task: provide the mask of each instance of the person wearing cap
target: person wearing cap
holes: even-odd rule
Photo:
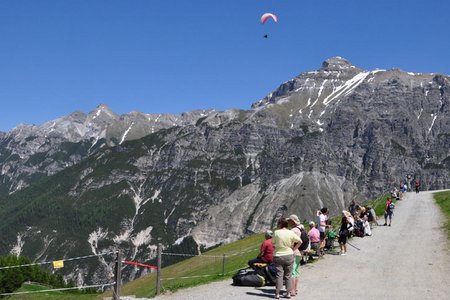
[[[278,222],[277,226],[278,228],[274,233],[272,240],[272,242],[275,246],[274,263],[276,267],[276,283],[275,298],[280,299],[280,293],[284,280],[286,284],[286,298],[291,298],[292,282],[291,277],[294,260],[294,252],[299,248],[301,239],[292,231],[288,229],[289,221],[285,218],[281,218]]]
[[[302,255],[299,249],[294,250],[294,260],[292,272],[292,285],[291,296],[295,296],[298,292],[298,288],[300,272],[300,264],[302,256]],[[291,228],[291,232],[292,230],[300,239],[299,244],[300,244],[299,248],[302,246],[303,242],[301,239],[301,231],[300,226],[302,226],[297,215],[294,214],[289,216],[288,220],[290,224]]]
[[[265,232],[265,241],[263,241],[260,248],[260,252],[256,258],[248,261],[248,265],[252,268],[254,269],[255,267],[254,263],[265,263],[270,264],[273,260],[274,248],[272,243],[272,239],[273,233],[270,229]]]
[[[316,227],[314,221],[310,221],[309,225],[310,229],[308,232],[308,236],[310,241],[310,246],[311,250],[314,250],[319,256],[320,248],[320,233]]]

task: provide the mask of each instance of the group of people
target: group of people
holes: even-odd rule
[[[328,221],[328,208],[323,208],[317,213],[318,219],[317,227],[314,221],[309,222],[309,228],[308,232],[300,221],[297,215],[293,214],[286,218],[279,218],[277,225],[277,229],[273,232],[269,229],[265,234],[265,240],[261,245],[260,252],[257,258],[251,260],[247,263],[252,267],[261,263],[269,264],[274,263],[276,270],[276,283],[275,298],[278,299],[284,282],[286,286],[286,298],[290,298],[298,293],[300,270],[300,266],[304,258],[312,252],[316,252],[318,256],[322,257],[327,228],[331,227]]]
[[[416,193],[420,193],[419,192],[421,188],[421,183],[418,179],[414,178],[413,180],[411,175],[407,175],[403,183],[400,187],[400,191],[404,192],[408,192],[412,191],[413,188],[413,186]]]
[[[285,282],[287,291],[286,297],[289,298],[296,295],[298,291],[299,275],[300,265],[303,253],[309,246],[310,241],[307,233],[296,215],[292,215],[288,218],[282,218],[278,220],[277,228],[274,233],[269,229],[265,234],[265,240],[261,245],[260,252],[257,258],[251,260],[247,263],[252,267],[259,263],[274,264],[276,268],[276,290],[275,297],[277,300],[280,296],[280,292],[283,286],[283,282]]]
[[[339,231],[339,236],[338,240],[340,248],[340,255],[347,256],[347,241],[350,236],[364,237],[365,236],[372,236],[372,229],[374,224],[378,225],[378,222],[376,214],[373,208],[369,206],[363,206],[358,204],[354,198],[350,204],[347,210],[342,211],[341,225]]]
[[[317,224],[313,221],[309,221],[309,230],[307,231],[304,226],[299,220],[298,216],[293,214],[286,218],[279,218],[277,225],[277,229],[273,232],[269,229],[265,234],[265,240],[261,245],[260,252],[257,258],[250,260],[248,263],[253,269],[256,264],[274,264],[276,269],[276,281],[275,298],[279,299],[282,288],[285,282],[286,288],[286,293],[285,298],[290,298],[298,293],[300,266],[304,258],[314,253],[319,257],[323,256],[327,238],[332,232],[331,222],[328,219],[329,210],[325,207],[317,212]],[[369,206],[365,206],[359,205],[353,198],[347,210],[342,210],[342,217],[338,235],[338,240],[340,248],[339,254],[343,256],[347,254],[347,239],[351,236],[371,236],[373,226],[378,224],[377,217],[373,208]],[[388,222],[391,227],[393,207],[391,197],[386,200],[385,213],[385,226]]]

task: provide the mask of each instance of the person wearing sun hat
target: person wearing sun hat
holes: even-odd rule
[[[294,250],[294,262],[292,272],[292,285],[291,296],[295,296],[298,292],[298,288],[300,272],[300,264],[302,257],[302,255],[299,249]],[[292,232],[293,231],[301,240],[301,230],[300,228],[301,224],[297,215],[293,214],[289,216],[288,220],[290,224]],[[303,241],[297,242],[301,245],[298,247],[301,247],[302,242]]]
[[[340,248],[340,254],[342,255],[346,255],[347,251],[346,245],[347,241],[347,239],[350,235],[350,233],[353,227],[353,225],[351,222],[351,217],[352,219],[350,212],[343,210],[342,213],[341,226],[339,232],[339,236],[338,240]]]

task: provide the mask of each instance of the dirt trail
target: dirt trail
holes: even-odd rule
[[[292,299],[334,299],[409,299],[448,299],[450,292],[450,246],[443,225],[443,216],[433,199],[432,192],[421,192],[420,194],[408,193],[405,198],[397,203],[391,227],[385,226],[379,226],[374,228],[372,237],[354,238],[349,242],[362,250],[348,246],[348,256],[327,255],[316,263],[302,266],[300,290],[299,295]],[[155,299],[261,299],[274,297],[274,287],[253,288],[249,287],[235,287],[231,285],[231,279],[198,287],[186,289],[173,294],[163,295]],[[384,220],[380,220],[379,224],[383,224]]]

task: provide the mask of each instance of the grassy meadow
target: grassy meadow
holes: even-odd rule
[[[448,238],[450,239],[450,191],[435,193],[434,198],[439,207],[440,207],[446,218],[445,224],[445,228],[447,229]]]

